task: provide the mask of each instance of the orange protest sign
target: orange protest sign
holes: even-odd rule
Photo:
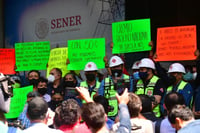
[[[197,47],[196,32],[196,25],[193,25],[189,26],[180,26],[174,27],[158,28],[157,31],[157,45],[156,49],[157,57],[156,61],[172,61],[189,60],[193,60],[196,58],[194,54],[195,51]]]
[[[14,68],[15,64],[15,50],[13,49],[0,49],[0,72],[4,74],[15,74]]]

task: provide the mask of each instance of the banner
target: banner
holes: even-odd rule
[[[16,65],[17,69],[16,71],[20,71],[37,70],[46,70],[47,66],[48,58],[49,60],[50,47],[50,43],[46,41],[47,42],[31,42],[17,43],[16,42],[15,47]]]
[[[15,49],[2,49],[4,48],[0,49],[0,72],[4,74],[15,74],[15,69],[14,71],[15,67],[14,69],[15,65]]]
[[[119,22],[112,23],[112,29],[113,43],[114,45],[112,51],[113,54],[120,53],[138,52],[141,51],[147,51],[151,50],[151,46],[150,48],[149,43],[151,40],[150,21],[150,19],[142,19],[138,20],[135,20]]]
[[[194,53],[197,48],[196,29],[196,25],[193,25],[189,26],[180,26],[174,27],[158,28],[157,31],[157,46],[156,50],[157,56],[157,61],[172,61],[189,60],[193,60],[196,58],[194,54]]]
[[[68,40],[68,55],[70,63],[68,66],[68,70],[83,70],[87,62],[93,62],[97,65],[98,69],[102,69],[105,68],[105,64],[103,60],[103,59],[105,55],[105,38],[97,38],[93,39],[89,39],[73,40]]]
[[[33,91],[33,86],[26,86],[28,87],[18,88],[13,89],[13,97],[11,98],[10,109],[9,113],[6,113],[5,115],[7,119],[10,118],[17,118],[23,110],[25,104],[27,99],[27,94],[32,91]]]
[[[50,73],[51,69],[56,68],[60,68],[62,72],[62,76],[63,76],[70,71],[67,70],[66,60],[67,62],[68,54],[68,48],[54,48],[56,49],[52,49],[50,52],[49,60],[47,70],[47,78],[49,75],[49,71]]]

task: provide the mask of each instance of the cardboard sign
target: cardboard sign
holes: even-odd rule
[[[158,28],[157,31],[157,46],[156,50],[157,54],[157,61],[172,61],[189,60],[193,60],[196,58],[194,54],[195,50],[197,49],[196,30],[196,26],[194,25],[190,26],[180,26],[174,27]]]
[[[15,46],[16,63],[17,69],[16,71],[20,71],[37,70],[46,70],[47,63],[49,58],[50,50],[50,43],[48,42],[26,42],[24,43],[16,43]]]
[[[14,71],[15,63],[15,49],[0,49],[0,72],[4,74],[15,74],[15,69]]]
[[[50,55],[48,64],[47,73],[47,78],[49,75],[49,73],[51,69],[56,68],[60,68],[62,72],[62,76],[64,76],[67,72],[68,74],[69,70],[67,70],[67,66],[66,63],[68,56],[68,48],[54,48],[56,49],[52,49],[50,52]]]
[[[95,39],[89,39],[73,40],[69,40],[68,43],[68,55],[70,62],[70,63],[68,66],[68,70],[83,70],[85,66],[88,62],[93,62],[97,65],[98,69],[102,69],[105,68],[105,64],[103,60],[103,59],[105,55],[105,38],[97,38]]]
[[[150,21],[150,19],[143,19],[139,20],[135,20],[127,21],[112,23],[112,29],[113,43],[114,45],[112,51],[113,54],[118,53],[127,53],[132,52],[147,51],[151,50],[151,46],[150,48],[149,43],[151,40]]]
[[[13,97],[11,98],[10,109],[9,113],[7,113],[5,114],[6,118],[17,118],[23,110],[25,104],[27,99],[27,94],[32,91],[33,91],[33,86],[26,86],[28,87],[18,88],[13,89]]]

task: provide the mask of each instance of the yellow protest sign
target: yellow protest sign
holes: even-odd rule
[[[66,69],[68,68],[67,67],[66,63],[68,56],[68,48],[66,47],[62,47],[64,48],[55,48],[50,51],[50,55],[48,63],[47,74],[47,78],[49,75],[50,70],[54,68],[58,68],[61,69],[62,73],[62,77],[63,76],[70,71]]]

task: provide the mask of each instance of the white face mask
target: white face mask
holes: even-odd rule
[[[193,80],[195,80],[197,76],[197,72],[194,72],[193,75]]]
[[[50,74],[48,77],[48,82],[54,82],[55,80],[55,79],[54,75]]]

